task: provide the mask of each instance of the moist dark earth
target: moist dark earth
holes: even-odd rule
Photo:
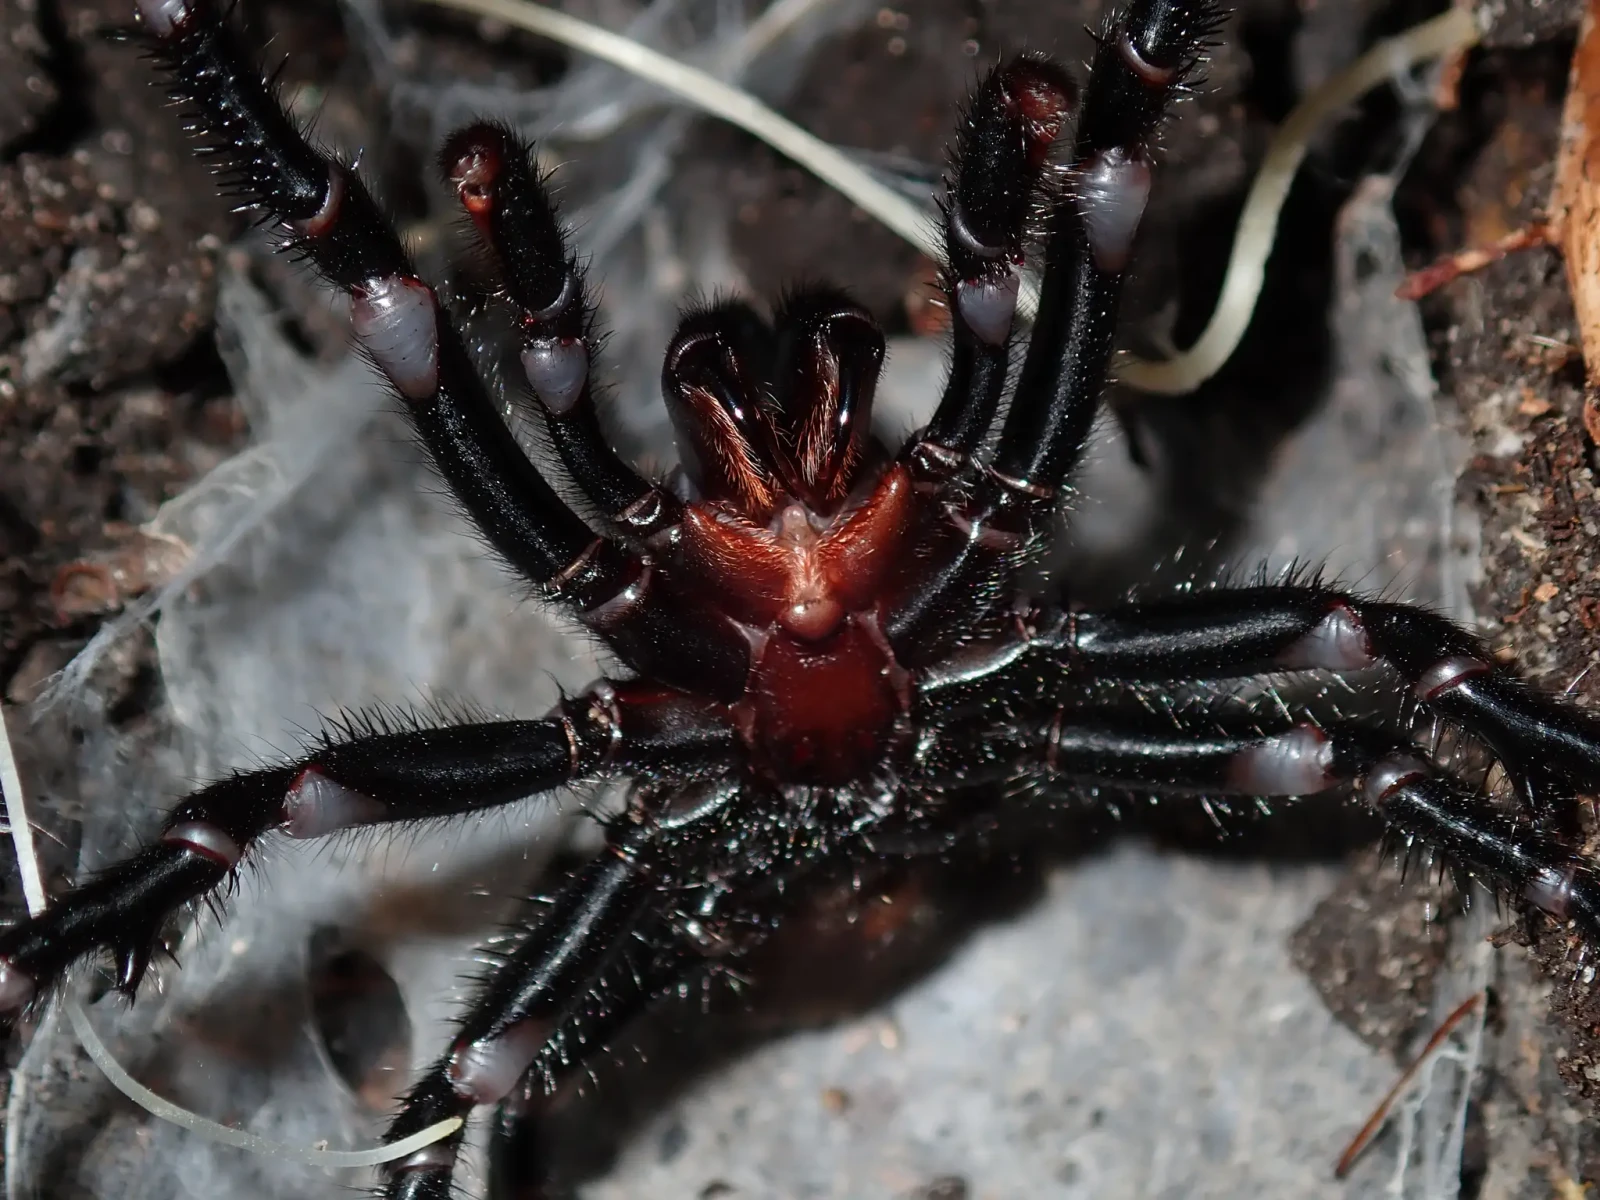
[[[0,6],[0,696],[24,706],[111,614],[174,570],[174,551],[139,532],[160,505],[252,437],[215,345],[214,308],[225,254],[280,301],[308,355],[342,354],[341,328],[300,271],[267,255],[215,192],[137,53],[114,37],[129,9],[111,0],[11,0]],[[1423,300],[1442,421],[1473,446],[1457,497],[1481,522],[1482,574],[1473,599],[1496,656],[1515,658],[1537,682],[1600,705],[1600,675],[1588,671],[1600,632],[1600,522],[1595,445],[1582,420],[1584,369],[1562,263],[1555,250],[1532,249]],[[1181,544],[1225,560],[1276,444],[1315,411],[1326,378],[1333,219],[1357,180],[1396,154],[1394,100],[1376,95],[1320,138],[1292,194],[1269,271],[1267,296],[1237,358],[1196,396],[1162,400],[1116,392],[1112,404],[1136,446],[1178,448],[1158,482],[1174,512],[1133,560],[1152,561]],[[1126,309],[1129,346],[1148,348],[1158,326],[1183,346],[1205,322],[1252,166],[1305,85],[1370,41],[1429,15],[1437,6],[1376,0],[1338,4],[1259,0],[1240,5],[1194,99],[1168,134]],[[810,48],[780,108],[815,133],[923,180],[937,175],[953,114],[980,65],[1025,46],[1084,58],[1083,28],[1102,12],[1093,0],[930,0],[871,10]],[[1408,171],[1396,201],[1409,266],[1504,235],[1543,214],[1553,177],[1562,99],[1581,4],[1488,0],[1479,15],[1489,31]],[[1469,1120],[1467,1194],[1494,1157],[1533,1197],[1600,1178],[1600,1002],[1574,978],[1564,934],[1505,918],[1487,1058]],[[824,186],[740,132],[701,121],[681,144],[663,199],[683,209],[718,205],[740,272],[764,295],[793,279],[825,274],[850,287],[896,335],[938,326],[927,302],[932,265]],[[1349,855],[1350,875],[1295,938],[1294,952],[1342,1021],[1397,1058],[1417,1040],[1449,930],[1426,914],[1455,910],[1449,887],[1399,879],[1371,848],[1369,827],[1315,828],[1241,829],[1226,854]],[[324,137],[364,149],[364,165],[403,224],[424,238],[452,217],[424,176],[432,151],[386,101],[395,66],[376,69],[333,5],[244,2],[240,12],[286,61],[284,86],[315,101]],[[906,885],[923,916],[896,926],[899,943],[867,972],[774,971],[759,979],[750,1033],[857,1009],[936,959],[976,921],[1029,902],[1033,863],[1013,858]],[[542,41],[425,8],[386,8],[409,77],[546,85],[571,68],[566,53]],[[134,638],[102,664],[96,683],[113,724],[156,739],[168,720],[150,641]],[[39,812],[53,880],[72,871],[76,812],[70,800]],[[57,780],[73,773],[71,728],[27,740],[24,765],[33,778]],[[1216,853],[1204,828],[1152,823],[1146,832],[1199,853]],[[824,912],[804,937],[821,960],[842,940]],[[1081,581],[1087,595],[1127,586],[1127,568],[1111,565]]]

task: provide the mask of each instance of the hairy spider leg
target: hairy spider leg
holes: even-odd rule
[[[327,742],[296,762],[232,776],[194,793],[170,812],[157,841],[132,857],[102,871],[41,914],[0,931],[0,1017],[11,1018],[43,997],[73,963],[104,946],[117,958],[119,989],[133,996],[169,919],[186,903],[211,895],[230,879],[258,838],[275,831],[296,838],[320,837],[347,828],[432,819],[500,806],[577,781],[615,774],[649,775],[727,771],[737,746],[721,706],[645,685],[604,685],[559,707],[546,719],[367,732]]]
[[[541,586],[548,597],[572,607],[629,667],[652,678],[730,702],[743,693],[750,655],[743,635],[716,611],[687,603],[656,584],[650,561],[595,533],[565,504],[525,454],[486,391],[449,316],[417,274],[397,235],[353,170],[313,147],[291,121],[214,0],[138,0],[138,11],[176,99],[185,103],[191,131],[206,137],[227,186],[284,224],[290,249],[308,259],[328,282],[351,296],[354,337],[402,399],[405,412],[448,488],[491,546],[523,577]]]
[[[712,786],[691,796],[638,793],[628,811],[609,825],[606,850],[571,876],[513,953],[487,976],[465,1014],[453,1046],[411,1090],[384,1138],[392,1142],[486,1103],[497,1105],[491,1144],[495,1149],[494,1195],[544,1182],[539,1158],[516,1159],[513,1147],[536,1152],[536,1114],[543,1100],[651,1003],[755,948],[792,904],[798,882],[839,850],[839,845],[794,838],[781,817],[782,797],[768,796],[778,806],[764,811],[761,799],[742,789]],[[442,1200],[452,1194],[452,1174],[461,1139],[459,1134],[387,1167],[386,1200]],[[735,870],[744,886],[707,886],[701,872],[734,842],[741,844]]]
[[[1071,76],[1043,55],[1026,55],[990,70],[961,115],[942,205],[945,262],[940,281],[951,317],[951,364],[943,395],[927,428],[907,448],[931,475],[967,466],[993,424],[1010,366],[1014,317],[1028,226],[1045,192],[1044,181],[1055,141],[1078,107],[1078,88]]]
[[[1341,784],[1356,783],[1360,797],[1408,847],[1421,844],[1501,894],[1530,904],[1562,923],[1573,922],[1588,943],[1600,942],[1600,873],[1568,843],[1526,818],[1499,809],[1425,760],[1412,742],[1389,731],[1343,722],[1298,722],[1275,731],[1203,710],[1165,713],[1162,718],[1087,719],[1057,711],[1044,718],[997,732],[991,724],[951,728],[925,767],[930,784],[957,779],[964,788],[985,778],[1015,786],[1029,762],[1052,790],[1102,787],[1206,796],[1295,797],[1320,793]]]
[[[1353,671],[1384,664],[1400,675],[1422,707],[1485,741],[1515,782],[1529,814],[1575,830],[1574,785],[1588,791],[1600,778],[1600,721],[1571,705],[1534,691],[1491,657],[1478,639],[1441,615],[1410,605],[1379,601],[1327,587],[1287,585],[1199,591],[1097,612],[1074,613],[1055,625],[1049,643],[1064,667],[1105,678],[1135,682],[1240,678],[1276,672],[1312,670]]]
[[[542,1118],[555,1091],[588,1067],[593,1057],[654,1005],[704,983],[719,970],[718,962],[682,936],[661,938],[662,928],[642,925],[633,932],[634,946],[624,945],[613,962],[571,1006],[553,1035],[542,1045],[519,1085],[495,1109],[489,1129],[488,1170],[491,1200],[517,1200],[545,1195],[551,1174]],[[430,1106],[414,1089],[411,1097],[423,1101],[405,1115],[408,1123],[424,1118]],[[404,1136],[397,1121],[388,1138]],[[431,1103],[449,1102],[442,1096]]]
[[[661,826],[652,821],[625,820],[609,829],[606,849],[570,879],[511,954],[480,982],[450,1049],[413,1086],[384,1138],[392,1142],[453,1115],[466,1116],[478,1105],[502,1103],[557,1032],[574,999],[585,994],[624,947],[659,898],[661,882],[672,867]],[[387,1166],[385,1195],[395,1200],[441,1200],[449,1195],[461,1133]]]
[[[1181,92],[1219,18],[1219,9],[1205,0],[1138,0],[1106,19],[1085,90],[1070,162],[1058,197],[1049,198],[1040,306],[1013,396],[990,461],[970,483],[965,497],[944,503],[924,533],[929,549],[885,603],[884,634],[907,668],[932,667],[957,650],[970,623],[951,621],[952,614],[979,608],[993,617],[1006,607],[1017,565],[1037,547],[1056,511],[1060,490],[1081,454],[1096,416],[1107,373],[1122,285],[1151,183],[1151,149],[1172,99]],[[1000,80],[996,92],[1051,99],[1017,106],[1049,117],[1044,126],[1023,123],[1024,135],[1000,135],[1005,104],[978,105],[964,132],[972,162],[1004,169],[1006,186],[988,191],[962,177],[946,207],[946,245],[956,247],[948,269],[958,278],[953,304],[958,311],[989,293],[961,289],[974,245],[986,250],[1001,244],[973,227],[1010,233],[1023,209],[1012,206],[1011,188],[1028,194],[1035,178],[1031,164],[1049,149],[1045,133],[1071,106],[1070,95],[1046,79],[1012,82]],[[952,386],[967,400],[943,404],[934,424],[939,437],[958,441],[946,455],[934,436],[926,436],[916,457],[956,475],[981,440],[976,417],[996,407],[988,391],[1004,385],[1004,339],[966,366],[970,343],[983,337],[968,321],[956,321]],[[978,278],[992,291],[1008,287],[997,265]],[[1010,137],[1014,147],[1009,157],[993,148]],[[981,222],[971,213],[985,199],[990,208]]]
[[[483,121],[451,134],[438,156],[440,169],[454,187],[482,242],[492,250],[502,288],[517,314],[521,361],[527,385],[543,411],[551,439],[571,478],[607,518],[638,539],[671,536],[682,519],[682,504],[642,476],[616,454],[600,426],[595,397],[596,322],[581,265],[569,249],[545,180],[537,174],[533,146],[502,125]]]
[[[1121,289],[1151,185],[1151,150],[1167,111],[1199,61],[1202,48],[1221,20],[1217,6],[1188,0],[1137,0],[1105,24],[1092,64],[1062,201],[1050,213],[1039,309],[1012,401],[990,465],[990,479],[1025,502],[1050,499],[1076,465],[1097,415],[1116,328]]]

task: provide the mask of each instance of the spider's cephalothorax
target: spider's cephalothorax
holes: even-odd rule
[[[505,301],[516,311],[524,378],[566,472],[602,522],[596,530],[559,497],[509,431],[453,326],[354,171],[306,142],[210,0],[137,0],[137,13],[173,87],[237,191],[283,227],[290,245],[351,299],[354,337],[394,389],[440,476],[496,553],[607,644],[622,670],[545,718],[332,735],[296,761],[229,777],[180,802],[155,842],[0,935],[0,1015],[36,1007],[75,962],[108,948],[123,992],[134,994],[172,914],[223,886],[258,839],[461,815],[597,778],[632,780],[629,806],[607,826],[607,851],[576,872],[476,992],[453,1043],[408,1094],[390,1138],[493,1104],[500,1147],[514,1149],[541,1113],[540,1101],[655,1000],[739,962],[816,888],[893,860],[947,849],[994,818],[1000,797],[1038,806],[1110,789],[1208,796],[1295,796],[1343,786],[1405,839],[1433,848],[1510,899],[1600,941],[1600,877],[1576,847],[1575,795],[1600,785],[1600,722],[1525,687],[1466,631],[1427,611],[1308,582],[1178,592],[1166,598],[1089,611],[1026,594],[1021,583],[1088,437],[1106,375],[1120,289],[1151,182],[1151,145],[1218,17],[1211,0],[1136,0],[1104,25],[1084,96],[1045,58],[1021,57],[989,73],[963,116],[942,212],[953,349],[948,380],[928,426],[895,452],[872,437],[869,412],[884,343],[870,316],[836,291],[812,288],[789,297],[770,324],[744,304],[723,304],[687,315],[667,353],[662,380],[684,461],[683,488],[659,486],[618,457],[602,432],[592,387],[595,333],[584,281],[524,143],[500,126],[474,125],[449,139],[440,163],[497,263]],[[1515,805],[1499,804],[1418,746],[1406,725],[1316,719],[1253,687],[1230,699],[1223,682],[1288,672],[1348,672],[1379,667],[1401,680],[1425,712],[1482,742],[1515,786]],[[390,1197],[449,1196],[460,1134],[393,1163],[382,1182]],[[1044,245],[1040,306],[1006,407],[1020,264],[1031,236]],[[500,1181],[535,1169],[510,1149],[493,1157]]]

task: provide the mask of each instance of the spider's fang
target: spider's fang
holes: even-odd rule
[[[1304,670],[1319,669],[1337,671],[1357,670],[1373,666],[1376,660],[1365,628],[1348,605],[1341,603],[1333,606],[1316,626],[1277,655],[1276,664],[1289,670]]]
[[[1002,346],[1010,334],[1019,290],[1019,280],[1014,272],[1008,271],[1002,276],[994,279],[980,278],[959,281],[955,289],[955,303],[960,317],[980,340],[991,346]]]
[[[589,358],[587,347],[582,338],[540,337],[531,340],[521,353],[521,361],[529,383],[538,399],[554,414],[563,415],[572,410],[582,393],[588,378]]]
[[[1460,686],[1471,678],[1492,671],[1492,665],[1474,657],[1463,655],[1453,655],[1439,660],[1420,674],[1414,686],[1414,693],[1424,702],[1436,700],[1444,693]]]
[[[1096,268],[1108,274],[1120,274],[1126,267],[1132,250],[1133,240],[1147,203],[1151,187],[1151,166],[1142,149],[1114,146],[1095,155],[1072,171],[1072,191],[1074,204],[1083,221]]]
[[[415,277],[393,275],[371,280],[355,290],[350,322],[356,339],[405,399],[422,402],[435,394],[438,386],[438,342],[437,309],[431,288]]]
[[[1228,765],[1227,780],[1230,788],[1246,795],[1269,796],[1289,796],[1310,795],[1325,790],[1335,782],[1333,743],[1323,731],[1312,725],[1302,724],[1285,733],[1274,736],[1239,751]]]
[[[299,773],[284,798],[280,812],[281,829],[290,837],[297,839],[315,838],[353,826],[381,821],[387,813],[387,807],[374,799],[336,783],[314,767],[308,767]]]
[[[37,990],[36,980],[4,957],[0,957],[0,1013],[21,1011],[33,1000]]]
[[[496,1103],[509,1094],[552,1033],[551,1022],[537,1018],[527,1018],[490,1037],[470,1042],[458,1042],[450,1054],[447,1071],[451,1085],[459,1096],[477,1105]]]
[[[237,841],[216,824],[201,820],[183,821],[164,832],[161,838],[163,844],[181,847],[228,870],[236,866],[242,856],[242,850]]]

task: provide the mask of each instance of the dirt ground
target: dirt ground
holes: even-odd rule
[[[230,255],[283,304],[305,353],[331,360],[343,350],[340,325],[301,274],[257,251],[233,251],[248,224],[216,197],[138,54],[112,36],[129,14],[118,0],[10,0],[0,5],[0,697],[26,706],[107,618],[172,571],[174,550],[140,531],[160,506],[252,438],[214,341],[214,315],[223,256]],[[1595,446],[1582,421],[1584,371],[1560,256],[1542,247],[1504,260],[1423,300],[1442,421],[1472,445],[1457,498],[1481,520],[1481,579],[1472,597],[1491,645],[1541,684],[1600,704],[1600,504]],[[1142,550],[1149,562],[1184,544],[1225,559],[1277,444],[1317,409],[1326,377],[1333,221],[1357,179],[1393,154],[1394,102],[1375,96],[1319,142],[1285,215],[1261,310],[1237,358],[1197,396],[1166,401],[1118,393],[1113,402],[1135,445],[1155,447],[1174,512]],[[1426,16],[1433,6],[1401,0],[1338,4],[1253,0],[1240,6],[1193,102],[1167,139],[1127,309],[1129,345],[1191,341],[1208,313],[1251,168],[1304,85],[1358,45]],[[797,63],[784,111],[826,140],[865,150],[914,179],[936,176],[954,111],[979,65],[1022,45],[1084,54],[1079,29],[1100,15],[1096,0],[928,0],[872,10],[824,37]],[[1485,0],[1480,15],[1489,33],[1407,173],[1396,203],[1410,265],[1495,239],[1540,217],[1547,204],[1579,3]],[[1515,924],[1495,987],[1489,1054],[1470,1119],[1468,1193],[1499,1163],[1511,1195],[1575,1197],[1600,1175],[1600,1004],[1572,967],[1564,934]],[[286,59],[284,86],[318,109],[325,138],[365,149],[363,164],[434,266],[444,266],[441,198],[422,177],[432,151],[388,101],[398,61],[410,78],[532,86],[561,78],[567,56],[529,37],[398,5],[388,13],[402,50],[381,69],[331,5],[246,1],[243,13]],[[738,270],[763,295],[798,277],[835,276],[901,334],[925,321],[930,264],[822,185],[741,134],[702,121],[689,129],[663,196],[687,212],[715,194]],[[1353,844],[1351,875],[1296,938],[1296,952],[1342,1020],[1395,1056],[1416,1041],[1448,931],[1426,914],[1454,910],[1448,888],[1398,887],[1392,869]],[[151,641],[135,639],[104,662],[95,681],[112,724],[158,737],[167,718]],[[72,805],[42,813],[53,877],[64,880],[77,861]],[[29,768],[46,777],[71,770],[71,734],[29,748]],[[1132,582],[1131,567],[1112,565],[1082,589],[1116,591]],[[812,1001],[793,979],[770,987],[810,1018]],[[913,970],[914,954],[881,968],[885,980]],[[1262,851],[1294,857],[1293,846],[1267,838]],[[1188,845],[1188,830],[1156,830]]]

